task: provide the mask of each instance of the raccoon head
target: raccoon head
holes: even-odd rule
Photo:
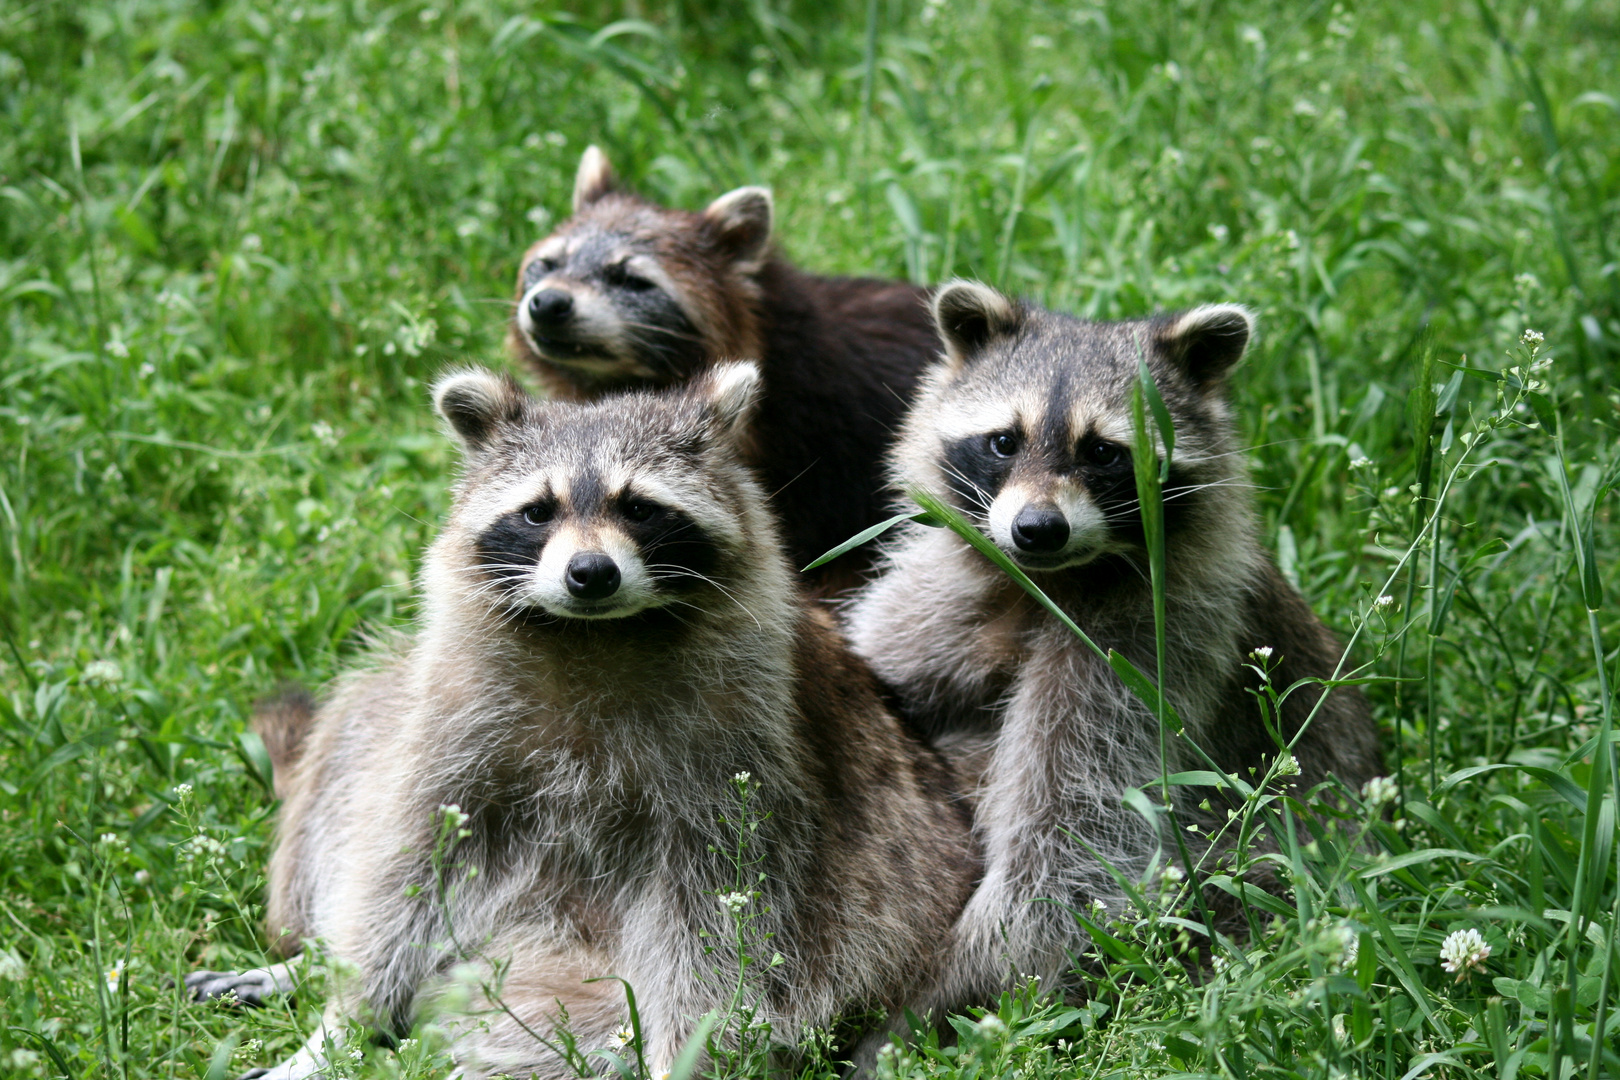
[[[1018,303],[979,283],[957,281],[937,292],[932,309],[947,353],[927,377],[896,453],[898,486],[935,490],[969,515],[1010,558],[1029,570],[1055,570],[1139,550],[1144,541],[1133,466],[1132,391],[1144,359],[1171,414],[1176,437],[1164,499],[1167,534],[1198,520],[1202,501],[1240,496],[1233,492],[1207,493],[1239,476],[1224,377],[1242,355],[1253,329],[1250,313],[1235,304],[1209,305],[1182,313],[1114,323],[1089,322]]]
[[[588,406],[530,399],[512,380],[474,369],[441,377],[434,390],[436,408],[464,449],[466,471],[457,487],[450,525],[436,547],[428,577],[430,600],[475,605],[501,623],[546,624],[564,620],[619,619],[677,604],[702,610],[728,596],[747,551],[771,532],[763,497],[738,459],[737,447],[758,394],[759,375],[752,363],[727,363],[711,369],[687,387],[661,394],[631,393]]]
[[[665,385],[684,380],[718,356],[758,354],[752,309],[759,292],[753,278],[766,259],[772,224],[772,198],[767,188],[743,187],[720,197],[699,214],[662,208],[623,190],[604,154],[595,146],[586,149],[575,180],[572,218],[526,253],[520,266],[512,343],[521,358],[549,369],[592,396],[602,390],[638,385]]]

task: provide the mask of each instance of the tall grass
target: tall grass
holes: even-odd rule
[[[0,925],[0,1068],[21,1076],[220,1077],[287,1052],[319,1015],[320,982],[283,1007],[249,1013],[188,1004],[176,984],[187,970],[258,963],[260,887],[273,814],[264,749],[242,730],[248,702],[288,678],[317,686],[360,650],[364,632],[410,623],[415,562],[444,506],[451,456],[429,420],[423,383],[448,361],[496,359],[517,254],[566,212],[573,163],[593,140],[649,195],[692,206],[739,182],[775,186],[786,250],[809,267],[933,280],[976,275],[1057,307],[1103,318],[1226,298],[1258,308],[1263,333],[1236,386],[1268,538],[1284,573],[1352,644],[1344,675],[1366,678],[1398,783],[1304,809],[1241,790],[1235,829],[1278,821],[1283,899],[1216,876],[1252,913],[1250,940],[1210,946],[1187,884],[1167,874],[1141,886],[1131,910],[1094,917],[1093,995],[1068,1005],[1026,988],[880,1065],[903,1075],[1570,1076],[1620,1070],[1615,1056],[1616,784],[1613,741],[1614,383],[1620,328],[1615,242],[1619,6],[1610,2],[1038,4],[914,2],[599,5],[566,13],[494,4],[23,2],[0,9]],[[398,1050],[370,1046],[341,1066],[354,1075],[441,1075],[436,1034]],[[1471,928],[1490,949],[1454,972],[1441,969],[1442,942]],[[1195,948],[1219,970],[1195,979],[1181,961]]]

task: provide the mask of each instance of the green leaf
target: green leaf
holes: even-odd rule
[[[1139,358],[1139,382],[1145,399],[1151,411],[1160,438],[1164,448],[1164,455],[1160,465],[1159,479],[1161,484],[1168,481],[1168,475],[1175,442],[1175,433],[1173,421],[1144,360]]]
[[[1380,876],[1409,866],[1431,862],[1444,857],[1466,862],[1486,860],[1488,856],[1458,849],[1438,848],[1418,850],[1377,863],[1362,871],[1360,875],[1364,879]]]
[[[718,1015],[712,1010],[701,1017],[693,1033],[677,1055],[667,1075],[666,1080],[691,1080],[699,1057],[705,1049],[708,1036],[718,1022]]]
[[[942,523],[934,514],[926,512],[922,513],[909,512],[896,515],[878,524],[864,530],[833,548],[804,567],[801,572],[807,572],[822,566],[881,535],[900,523],[910,520],[931,527],[939,527]]]
[[[1126,657],[1111,648],[1107,654],[1108,663],[1133,693],[1157,713],[1159,706],[1159,696],[1157,687],[1149,677],[1139,671]],[[1179,735],[1183,733],[1184,727],[1179,715],[1169,700],[1165,699],[1163,703],[1164,721],[1172,732]]]
[[[157,255],[160,251],[160,245],[154,233],[139,213],[126,207],[120,207],[113,213],[124,233],[144,252],[149,255]]]
[[[1587,793],[1572,780],[1561,774],[1545,768],[1511,763],[1503,763],[1465,768],[1448,775],[1435,790],[1433,797],[1437,798],[1454,787],[1474,777],[1502,770],[1519,771],[1540,780],[1572,806],[1584,812],[1587,804]]]

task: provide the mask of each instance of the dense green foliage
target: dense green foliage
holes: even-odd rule
[[[479,0],[447,3],[13,0],[0,8],[0,932],[0,1074],[219,1077],[285,1053],[320,1001],[250,1015],[186,1003],[172,981],[194,967],[249,965],[263,954],[256,909],[273,818],[262,748],[241,733],[250,701],[287,679],[317,686],[363,649],[366,631],[410,622],[414,563],[443,508],[453,457],[429,416],[423,383],[450,361],[504,362],[501,339],[518,254],[566,211],[574,162],[593,140],[648,194],[689,207],[743,181],[775,187],[783,246],[810,268],[915,277],[977,276],[1068,310],[1107,317],[1224,298],[1256,307],[1263,335],[1235,382],[1269,545],[1364,665],[1401,796],[1319,828],[1276,802],[1246,807],[1295,829],[1281,859],[1292,901],[1254,897],[1255,938],[1210,949],[1167,877],[1110,924],[1091,1002],[1075,1011],[1020,993],[993,1019],[962,1019],[956,1045],[907,1053],[883,1066],[910,1075],[1533,1076],[1586,1074],[1598,1022],[1615,1046],[1616,822],[1605,665],[1615,654],[1614,379],[1620,371],[1620,6],[1613,2],[1181,3],[634,3],[567,15]],[[343,1066],[366,1075],[442,1074],[429,1039]],[[1477,928],[1490,955],[1454,974],[1441,969],[1441,940]],[[1191,945],[1216,971],[1190,980],[1178,959]],[[1453,378],[1454,365],[1517,375]]]

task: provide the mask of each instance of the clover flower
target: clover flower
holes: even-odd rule
[[[1457,981],[1461,982],[1472,970],[1481,970],[1492,951],[1477,929],[1467,928],[1450,933],[1441,945],[1439,953],[1443,970],[1457,974]]]
[[[108,684],[119,683],[123,677],[120,665],[113,660],[95,660],[85,666],[81,678],[86,682],[96,682]]]

